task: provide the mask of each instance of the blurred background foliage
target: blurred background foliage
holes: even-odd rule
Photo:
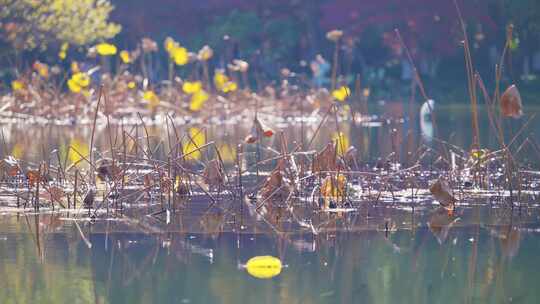
[[[191,50],[195,51],[208,44],[217,52],[212,64],[222,68],[234,58],[246,59],[263,78],[270,81],[279,79],[281,68],[287,68],[299,74],[310,75],[309,63],[320,53],[330,62],[334,45],[325,39],[326,31],[340,28],[345,34],[340,47],[340,73],[347,82],[359,74],[364,82],[378,89],[389,97],[401,95],[408,89],[411,75],[404,51],[395,36],[394,29],[399,29],[427,85],[438,95],[464,97],[464,64],[461,34],[453,1],[443,0],[334,0],[228,0],[187,0],[183,1],[165,0],[148,1],[92,0],[0,0],[0,61],[2,71],[38,59],[51,64],[63,43],[81,46],[107,40],[124,49],[134,49],[143,37],[149,37],[160,43],[169,35]],[[476,67],[489,81],[504,45],[507,25],[514,24],[514,38],[511,57],[505,74],[509,82],[519,82],[524,91],[539,84],[537,77],[540,72],[540,2],[533,0],[458,0],[468,27]],[[161,78],[167,78],[167,55],[162,51],[161,70]]]

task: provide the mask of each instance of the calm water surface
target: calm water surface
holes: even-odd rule
[[[450,218],[433,207],[426,207],[416,211],[366,207],[353,214],[321,215],[337,229],[328,229],[316,235],[308,231],[278,234],[269,229],[242,229],[235,219],[225,219],[217,229],[208,219],[195,216],[174,217],[171,225],[163,230],[163,223],[148,221],[128,224],[115,221],[82,222],[79,229],[70,221],[61,220],[69,215],[0,215],[0,303],[133,303],[540,303],[540,212],[536,203],[521,209],[490,207],[488,202],[479,202],[479,206],[464,207]],[[395,151],[405,163],[409,152],[420,144],[434,144],[423,134],[430,133],[414,113],[413,120],[364,126],[341,123],[340,129],[359,150],[361,159],[370,162]],[[57,157],[48,152],[86,141],[91,133],[88,127],[32,127],[6,124],[3,128],[5,143],[2,148],[3,154],[15,154],[22,159],[33,161]],[[470,118],[467,107],[442,107],[436,107],[438,137],[465,148],[471,144]],[[259,254],[279,257],[285,266],[279,275],[264,281],[250,276],[242,266],[250,258]],[[207,140],[215,140],[220,146],[237,144],[248,133],[250,125],[208,126]],[[290,128],[278,123],[276,129],[283,128],[292,146],[313,134],[315,126],[302,126],[297,123]],[[164,127],[149,127],[155,157],[164,157],[167,144]],[[389,120],[408,116],[407,107],[400,104],[387,104],[375,110]],[[481,119],[482,146],[497,148],[497,141],[484,112]],[[329,123],[315,140],[313,148],[323,147],[336,133],[335,124]],[[525,123],[526,118],[505,123],[506,138],[516,134]],[[103,126],[97,134],[97,147],[107,148],[109,144],[108,131]],[[532,121],[526,135],[539,142],[540,123]],[[538,166],[537,154],[525,148],[523,158]],[[539,111],[527,108],[527,116]]]

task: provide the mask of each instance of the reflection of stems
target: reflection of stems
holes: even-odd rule
[[[461,11],[458,6],[456,0],[453,0],[457,11],[461,27],[464,37],[463,44],[464,42],[465,60],[467,73],[467,77],[469,90],[469,94],[471,105],[472,117],[473,139],[473,148],[478,150],[479,146],[479,132],[478,117],[477,102],[476,83],[474,80],[474,68],[472,60],[468,38],[466,30],[466,26],[461,14]]]
[[[338,66],[339,48],[339,38],[335,43],[335,47],[334,54],[332,71],[331,88],[333,90],[335,90],[336,86],[337,70]]]

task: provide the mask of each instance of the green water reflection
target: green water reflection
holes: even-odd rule
[[[226,233],[214,237],[198,234],[170,233],[159,235],[132,233],[89,233],[89,228],[83,225],[82,230],[86,232],[93,246],[90,250],[81,240],[75,226],[46,218],[3,216],[1,221],[0,246],[0,295],[1,303],[299,303],[536,303],[540,297],[540,291],[537,287],[540,276],[540,235],[536,227],[529,225],[518,225],[519,217],[513,218],[513,224],[496,226],[473,225],[451,228],[444,239],[437,239],[437,229],[419,228],[413,231],[401,230],[393,233],[375,232],[294,235],[284,238],[269,234],[262,235]],[[267,254],[279,257],[286,266],[278,277],[268,280],[254,279],[238,266],[254,256]]]

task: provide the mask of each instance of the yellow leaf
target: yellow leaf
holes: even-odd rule
[[[131,82],[128,82],[127,86],[129,89],[133,89],[136,88],[136,83],[133,81],[129,81]]]
[[[201,147],[206,143],[206,138],[204,134],[201,129],[195,127],[189,128],[189,133],[191,140],[189,139],[183,147],[183,154],[188,156],[186,156],[186,160],[196,160],[200,159],[202,155],[199,149]]]
[[[90,82],[90,78],[88,74],[80,72],[73,74],[71,79],[73,79],[77,85],[84,88],[89,86]]]
[[[223,144],[217,147],[222,161],[227,164],[234,163],[236,160],[236,149],[234,149],[231,145],[227,144]]]
[[[104,56],[111,56],[116,54],[117,53],[117,49],[115,45],[107,43],[101,43],[97,45],[96,46],[96,50],[99,55]]]
[[[122,61],[124,64],[128,64],[131,63],[131,58],[129,52],[125,50],[122,50],[120,53],[120,57]]]
[[[74,93],[78,93],[80,92],[82,88],[72,79],[69,79],[67,82],[68,87],[70,91]]]
[[[281,273],[282,265],[281,261],[277,258],[272,256],[257,256],[252,258],[247,262],[246,267],[248,273],[252,276],[256,278],[263,279],[268,279],[276,276]]]
[[[207,100],[208,100],[209,96],[205,91],[201,90],[193,94],[191,98],[190,105],[189,109],[192,111],[199,111]]]
[[[13,82],[12,80],[11,86],[13,91],[18,91],[24,89],[25,86],[23,82],[18,80],[14,80]]]
[[[332,96],[337,100],[342,102],[346,100],[350,95],[350,90],[347,86],[343,86],[337,89],[332,92]]]
[[[152,110],[159,105],[160,101],[157,95],[152,90],[148,90],[143,93],[143,99],[148,102],[148,107]]]
[[[225,84],[225,85],[222,89],[223,92],[226,93],[232,92],[237,90],[237,84],[234,82],[230,81]]]
[[[334,133],[332,137],[332,140],[336,142],[337,146],[337,153],[339,156],[343,156],[349,148],[350,144],[348,136],[343,133],[344,132],[340,132],[338,133]]]
[[[75,138],[73,138],[70,142],[70,147],[68,155],[69,159],[72,163],[78,163],[83,160],[83,156],[88,159],[89,153],[89,148],[87,143]]]
[[[202,85],[200,81],[191,82],[187,81],[183,84],[182,88],[183,92],[187,94],[193,94],[198,92],[201,91],[202,87]]]
[[[214,75],[214,84],[216,88],[217,89],[221,91],[227,82],[229,82],[229,79],[224,73],[217,71],[216,72]]]
[[[187,49],[179,46],[174,46],[169,52],[171,58],[175,63],[177,65],[184,65],[188,63],[189,59],[189,57]]]
[[[343,199],[345,195],[346,178],[344,174],[339,174],[336,176],[329,176],[324,179],[321,186],[320,191],[321,195],[324,199],[325,203],[325,208],[328,208],[330,204],[330,200],[339,201]]]

